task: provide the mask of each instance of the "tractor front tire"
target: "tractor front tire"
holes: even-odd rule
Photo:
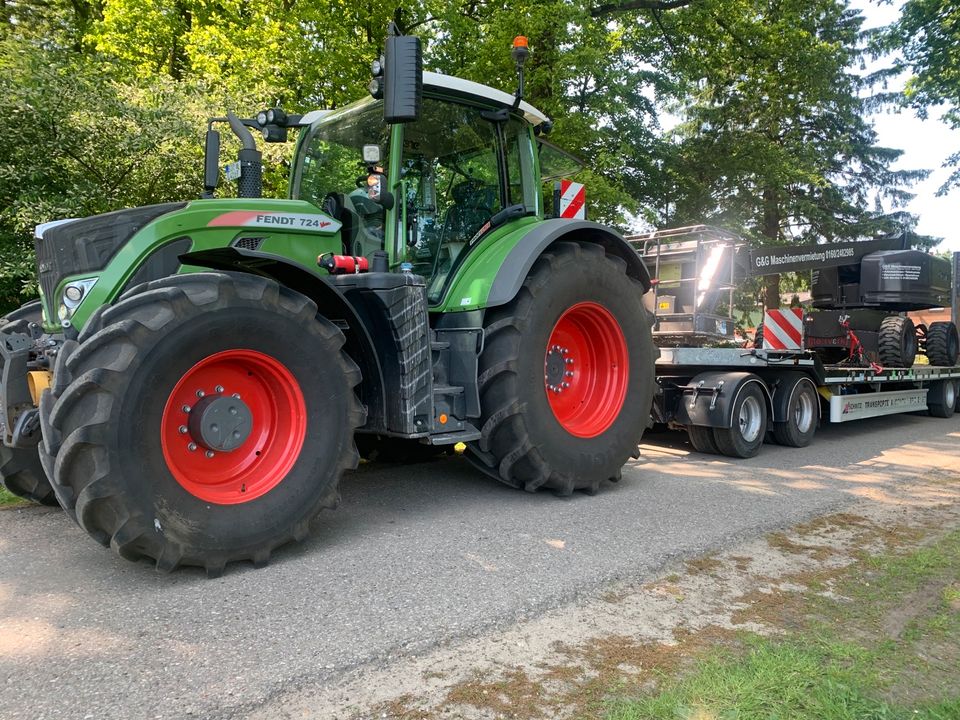
[[[655,352],[641,284],[627,275],[624,260],[607,254],[599,244],[563,241],[551,245],[535,262],[516,297],[507,305],[490,309],[485,316],[485,346],[480,358],[481,438],[467,446],[475,464],[508,485],[530,491],[548,487],[560,495],[570,495],[575,489],[593,493],[604,480],[618,480],[625,462],[635,452],[648,422],[655,383],[654,370]]]
[[[886,367],[906,368],[913,366],[918,348],[918,343],[914,323],[908,317],[894,315],[883,318],[880,326],[878,342],[880,363]]]
[[[57,506],[57,500],[45,473],[35,447],[10,448],[0,443],[0,480],[5,488],[16,496],[46,505]],[[42,319],[41,301],[37,300],[28,303],[0,319],[0,331],[26,333],[30,323],[40,323]]]
[[[929,328],[926,338],[926,353],[931,366],[956,367],[958,360],[958,354],[960,354],[960,341],[956,325],[952,322],[935,322]]]
[[[248,559],[258,566],[266,563],[275,547],[306,537],[311,520],[323,509],[337,505],[339,477],[359,462],[352,436],[365,417],[353,390],[360,380],[360,370],[343,351],[344,336],[336,326],[317,315],[316,305],[304,296],[262,278],[238,274],[200,273],[161,279],[133,289],[117,302],[94,313],[61,370],[70,376],[46,393],[41,409],[46,467],[53,469],[53,484],[61,503],[89,535],[127,559],[150,558],[165,572],[182,565],[202,566],[211,577],[220,574],[228,562]]]

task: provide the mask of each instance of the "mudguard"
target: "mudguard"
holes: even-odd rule
[[[633,248],[615,231],[598,223],[557,218],[544,221],[522,237],[507,254],[500,269],[494,277],[486,303],[488,307],[506,304],[514,298],[536,260],[550,244],[560,240],[575,240],[593,242],[603,246],[608,254],[620,257],[627,263],[627,274],[640,282],[645,292],[650,289],[650,276],[642,260]]]
[[[761,378],[752,373],[729,371],[709,371],[698,374],[685,386],[676,411],[676,419],[680,424],[713,427],[728,428],[732,426],[732,412],[737,399],[744,388],[751,384],[759,384],[767,401],[769,411],[773,411],[769,390]]]

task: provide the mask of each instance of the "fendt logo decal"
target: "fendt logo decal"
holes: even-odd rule
[[[337,232],[341,227],[341,223],[324,214],[307,214],[283,212],[261,211],[231,211],[215,217],[208,223],[208,227],[256,227],[279,228],[302,231],[329,233]]]

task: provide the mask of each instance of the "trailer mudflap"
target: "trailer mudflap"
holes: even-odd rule
[[[736,400],[743,388],[749,384],[755,383],[760,386],[768,404],[768,409],[772,410],[768,389],[759,377],[751,373],[731,371],[703,372],[693,378],[686,386],[680,386],[683,394],[676,413],[676,421],[682,424],[711,427],[730,428],[733,422],[732,415]]]
[[[0,377],[0,421],[2,425],[2,441],[8,447],[35,446],[39,441],[39,419],[30,394],[27,377],[29,354],[35,340],[29,335],[21,333],[9,333],[0,332],[0,361],[3,365]]]

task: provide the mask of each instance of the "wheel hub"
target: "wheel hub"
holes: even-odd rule
[[[571,385],[569,381],[573,376],[573,369],[574,359],[567,348],[556,345],[552,345],[548,351],[545,360],[545,379],[548,389],[555,393],[561,393]]]
[[[250,409],[242,400],[238,394],[231,395],[217,394],[202,397],[191,410],[187,426],[190,438],[204,449],[217,452],[230,452],[239,448],[251,436],[253,417]]]

